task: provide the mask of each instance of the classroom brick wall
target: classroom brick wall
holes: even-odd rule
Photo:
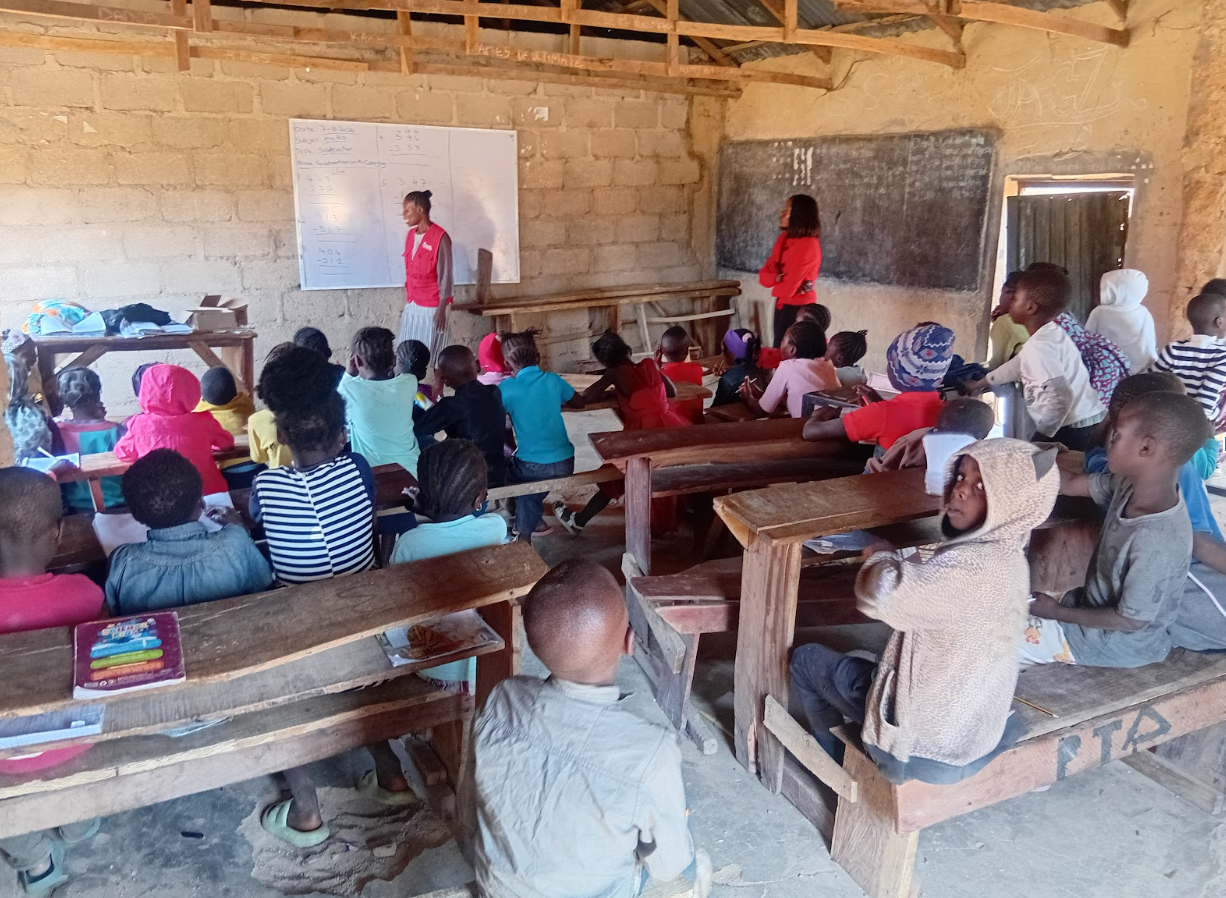
[[[335,347],[343,347],[354,330],[372,322],[396,328],[404,296],[399,290],[299,291],[287,118],[309,117],[516,129],[519,133],[521,284],[495,286],[495,294],[537,294],[587,286],[696,279],[707,273],[695,249],[694,209],[704,209],[709,168],[692,149],[689,99],[684,96],[493,78],[291,69],[236,62],[193,59],[190,73],[176,73],[169,59],[0,46],[0,324],[18,326],[36,299],[70,298],[96,309],[139,300],[170,310],[194,306],[206,292],[240,296],[249,301],[251,324],[258,329],[257,357],[307,323],[323,328]],[[123,383],[135,360],[111,357],[100,362],[112,407],[129,408],[131,402]],[[589,354],[585,340],[549,344],[554,364],[572,365]],[[456,316],[453,333],[474,343],[491,325],[472,316]],[[581,314],[538,323],[566,333],[587,327],[587,315]]]

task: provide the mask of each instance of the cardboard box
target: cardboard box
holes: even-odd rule
[[[190,313],[186,323],[198,331],[208,331],[231,330],[247,326],[247,302],[239,298],[223,298],[219,295],[206,295],[199,306],[189,310]]]

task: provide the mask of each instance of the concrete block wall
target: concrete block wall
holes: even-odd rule
[[[304,324],[319,326],[340,349],[358,327],[374,323],[396,328],[404,295],[399,290],[299,291],[287,118],[308,117],[517,129],[520,149],[521,284],[496,287],[498,294],[537,294],[594,285],[697,279],[705,272],[691,245],[693,208],[706,168],[691,151],[686,97],[504,79],[291,69],[224,61],[193,60],[190,73],[173,72],[170,60],[0,47],[0,325],[18,326],[39,298],[67,298],[97,310],[139,300],[170,310],[191,307],[207,292],[243,296],[250,304],[250,322],[259,332],[257,359]],[[100,364],[112,408],[132,407],[124,385],[135,358],[105,358]],[[474,343],[490,324],[471,316],[456,316],[453,333]],[[570,365],[588,353],[582,341],[552,345],[554,365]]]

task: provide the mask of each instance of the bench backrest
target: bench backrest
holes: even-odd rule
[[[641,284],[607,287],[597,287],[544,295],[503,297],[479,304],[473,303],[456,304],[456,309],[507,312],[519,311],[546,310],[550,307],[593,302],[616,304],[621,300],[683,297],[697,294],[713,296],[735,296],[741,293],[740,281],[723,279],[698,282],[662,284]]]

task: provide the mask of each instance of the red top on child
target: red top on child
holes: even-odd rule
[[[673,409],[670,405],[664,380],[659,367],[653,358],[647,358],[628,368],[625,375],[632,391],[628,397],[618,388],[617,397],[620,413],[626,430],[659,428],[664,427],[689,426],[690,421]]]
[[[228,486],[213,456],[214,450],[225,450],[234,447],[234,437],[222,427],[210,412],[194,412],[201,399],[200,382],[190,371],[178,366],[162,364],[149,369],[142,378],[139,398],[142,411],[129,420],[126,433],[115,446],[115,455],[122,462],[132,462],[158,448],[173,449],[191,461],[202,476],[204,496],[228,491]]]

